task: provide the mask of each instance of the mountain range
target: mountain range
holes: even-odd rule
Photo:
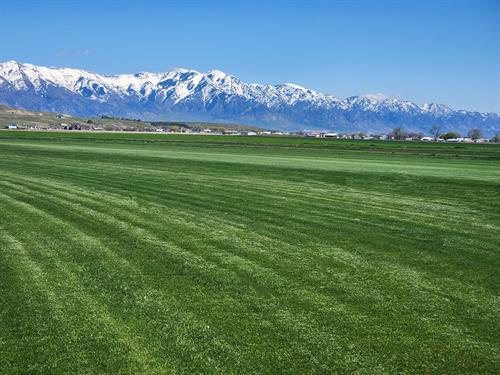
[[[235,122],[282,130],[322,130],[342,132],[388,132],[397,126],[409,131],[420,131],[427,133],[432,124],[441,124],[443,131],[454,130],[465,135],[470,128],[479,128],[488,136],[500,131],[500,114],[460,110],[454,110],[444,105],[435,103],[420,105],[404,100],[386,97],[379,94],[341,98],[324,94],[290,83],[275,85],[246,83],[235,77],[217,70],[201,73],[195,70],[179,69],[162,73],[141,72],[134,74],[102,75],[80,69],[45,67],[11,61],[0,63],[0,103],[13,107],[39,111],[61,112],[76,116],[90,116],[107,115],[151,120]]]

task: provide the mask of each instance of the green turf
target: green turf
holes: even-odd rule
[[[496,145],[460,145],[384,142],[356,142],[287,138],[184,136],[34,132],[0,132],[0,374],[318,373],[500,373],[500,339],[500,147]]]

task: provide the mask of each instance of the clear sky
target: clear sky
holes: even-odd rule
[[[259,1],[218,0],[214,1],[143,1],[121,0],[86,1],[38,0],[12,1],[0,0],[0,60],[14,60],[41,65],[76,67],[107,74],[143,71],[163,71],[179,67],[190,68],[202,71],[218,69],[234,75],[248,82],[273,83],[291,82],[326,93],[342,97],[372,93],[379,93],[411,100],[417,103],[436,102],[449,105],[453,108],[500,112],[500,1],[421,0],[379,1]]]

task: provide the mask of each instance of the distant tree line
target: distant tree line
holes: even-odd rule
[[[415,139],[419,139],[423,138],[424,134],[421,132],[407,132],[401,128],[399,126],[398,128],[394,128],[392,132],[388,134],[388,138],[396,140],[404,140],[408,138]]]
[[[434,124],[429,128],[429,132],[435,141],[439,139],[449,140],[450,139],[456,139],[461,137],[460,133],[453,131],[441,132],[442,128],[440,124]],[[388,134],[388,139],[400,140],[404,140],[409,138],[414,139],[422,139],[424,135],[422,132],[408,132],[403,129],[399,127],[398,128],[394,128],[392,132]],[[467,137],[475,141],[484,137],[481,129],[477,128],[473,128],[468,131]],[[491,140],[492,142],[500,143],[500,134],[496,134]]]
[[[105,115],[101,115],[100,118],[103,119],[118,120],[125,121],[129,121],[142,122],[142,120],[140,119],[134,119],[123,117],[118,117]]]

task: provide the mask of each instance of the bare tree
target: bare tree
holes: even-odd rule
[[[441,129],[441,125],[439,124],[434,124],[429,130],[435,141],[438,139]]]
[[[394,139],[397,140],[403,140],[406,136],[406,134],[401,128],[397,127],[399,128],[394,128],[392,132],[389,135],[389,137]]]
[[[480,129],[476,128],[469,130],[468,135],[468,137],[474,140],[476,140],[482,137],[482,133]]]
[[[406,135],[409,137],[415,140],[416,139],[420,140],[425,135],[421,132],[410,132]]]

